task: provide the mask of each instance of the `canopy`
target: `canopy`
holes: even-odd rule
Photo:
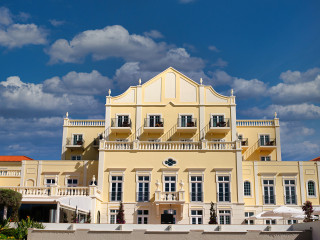
[[[276,216],[274,217],[262,216],[267,212],[265,211],[262,212],[254,216],[248,217],[245,219],[250,220],[269,220],[278,219],[282,219],[282,217],[276,217]]]
[[[304,215],[304,211],[303,213],[302,209],[297,209],[285,206],[281,206],[281,207],[276,208],[270,211],[268,211],[263,214],[262,213],[262,217],[281,217],[285,219],[296,219],[295,216]]]

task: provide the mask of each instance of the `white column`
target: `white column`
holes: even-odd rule
[[[110,93],[111,95],[111,90],[109,90],[109,96],[106,96],[106,101],[105,108],[106,106],[105,119],[105,130],[106,132],[104,133],[108,135],[106,136],[108,140],[109,131],[108,133],[107,131],[111,126],[111,98]]]
[[[255,199],[256,205],[259,205],[259,186],[258,182],[259,184],[258,177],[258,162],[256,161],[254,161],[254,173],[255,189]]]
[[[281,148],[280,135],[280,131],[279,118],[274,118],[275,130],[276,140],[276,144],[277,150],[276,148],[277,154],[277,161],[281,161],[282,160],[281,153]]]
[[[137,86],[136,97],[136,114],[135,118],[136,122],[135,129],[136,134],[140,134],[141,133],[137,132],[141,127],[143,123],[142,122],[142,105],[141,107],[142,101],[142,87],[139,80],[139,85]],[[133,140],[135,140],[134,138]]]
[[[97,186],[98,184],[98,188],[102,193],[103,187],[104,171],[105,152],[104,150],[100,150],[99,152],[99,156],[98,173],[98,181]]]
[[[244,203],[244,197],[243,182],[242,159],[242,152],[241,154],[242,149],[241,148],[236,150],[236,154],[237,172],[237,185],[238,203]],[[236,144],[239,145],[241,144]]]
[[[204,93],[205,89],[203,84],[202,86],[202,78],[200,81],[201,85],[199,87],[199,120],[198,120],[200,135],[200,139],[204,136],[201,136],[201,130],[203,130],[206,125],[205,118],[205,105],[204,107],[205,102],[204,98],[205,92]]]
[[[24,180],[25,176],[25,160],[22,161],[21,169],[20,172],[21,170],[20,179],[20,186],[24,186],[24,184],[25,178]]]
[[[87,186],[87,175],[88,161],[84,161],[83,168],[84,168],[83,173],[83,186]]]
[[[231,96],[230,99],[231,103],[230,104],[230,116],[231,120],[230,118],[231,130],[231,141],[235,141],[237,140],[236,133],[237,129],[236,131],[236,111],[235,96]]]
[[[56,217],[56,223],[59,223],[60,217],[60,202],[57,202]]]
[[[302,204],[304,203],[306,199],[305,192],[304,176],[303,175],[303,163],[302,161],[298,161],[299,167],[299,172],[300,184],[301,198]]]
[[[41,179],[42,165],[42,161],[38,161],[37,177],[37,186],[40,187],[41,185]]]
[[[61,160],[66,160],[66,143],[68,131],[68,127],[69,123],[68,113],[66,113],[66,117],[64,119],[63,132],[62,141],[62,145]]]

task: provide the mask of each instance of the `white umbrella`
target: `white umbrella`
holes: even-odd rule
[[[276,208],[270,211],[268,211],[261,216],[264,217],[280,217],[288,219],[292,219],[294,217],[292,216],[302,215],[304,214],[302,210],[300,209],[291,208],[291,207],[282,206],[277,208]]]
[[[314,206],[312,215],[320,215],[320,207],[315,207]]]
[[[275,217],[277,216],[267,217],[269,216],[265,217],[263,215],[267,212],[265,211],[264,211],[260,213],[255,216],[248,217],[245,219],[250,220],[268,220],[272,219],[270,220],[277,219],[282,219],[282,217]]]

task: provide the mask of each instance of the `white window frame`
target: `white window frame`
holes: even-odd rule
[[[269,162],[266,160],[262,160],[262,158],[267,158],[268,156],[270,160],[268,161],[271,161],[271,156],[269,155],[262,155],[264,156],[260,156],[260,161]],[[260,140],[259,139],[259,141],[260,141]]]
[[[137,212],[137,224],[142,224],[140,225],[145,224],[149,224],[149,211],[150,213],[149,209],[138,209]],[[138,211],[142,211],[142,214],[138,214]],[[144,220],[147,219],[147,223],[144,223]],[[143,211],[148,211],[148,214],[144,214],[146,213]],[[141,218],[141,223],[139,223],[139,218]]]
[[[57,186],[58,184],[58,175],[45,175],[44,178],[44,186]],[[47,184],[47,179],[54,179],[55,181],[55,183],[53,184]]]
[[[149,183],[148,201],[139,201],[142,202],[150,202],[151,183],[151,171],[140,171],[136,173],[136,201],[138,202],[139,185],[140,182],[139,177],[147,177],[145,176],[149,177],[149,181],[142,180],[144,181],[141,182],[148,183]]]
[[[121,182],[119,181],[114,181],[113,182],[112,177],[117,176],[122,176],[122,180],[121,183],[122,181],[121,196],[121,201],[123,201],[124,197],[124,191],[123,193],[124,187],[124,179],[125,181],[124,175],[124,171],[110,171],[109,178],[109,197],[108,201],[113,202],[121,202],[117,200],[113,201],[111,201],[112,184],[112,183],[117,182]]]
[[[277,220],[275,219],[267,219],[266,221],[265,219],[265,224],[268,225],[277,225]]]
[[[248,217],[254,216],[255,214],[255,212],[253,211],[245,211],[245,222],[246,225],[254,225],[255,223],[256,222],[252,219],[248,220],[250,219],[246,219]],[[250,214],[251,213],[253,214]]]
[[[189,222],[190,221],[189,223],[193,225],[198,225],[202,224],[201,225],[205,223],[203,222],[204,218],[204,210],[203,208],[199,208],[193,209],[191,207],[189,214],[190,218]],[[201,215],[197,214],[196,215],[192,215],[192,211],[197,211],[198,214],[198,211],[202,211],[202,214]],[[193,224],[193,218],[197,219],[196,220],[196,222],[197,223]],[[201,219],[201,223],[199,223],[199,219]]]
[[[163,174],[163,192],[167,192],[165,190],[165,185],[167,182],[166,180],[165,182],[165,177],[175,177],[175,191],[171,191],[169,192],[178,192],[178,175],[176,172],[173,174],[167,174],[169,173]],[[174,183],[173,182],[173,181],[169,181],[169,183]],[[171,184],[170,185],[170,190],[171,190]]]
[[[71,160],[74,161],[81,161],[82,159],[82,155],[71,155]],[[78,158],[76,157],[80,157],[80,159],[72,159],[73,157]]]
[[[193,171],[195,172],[189,172],[189,184],[190,202],[204,202],[204,171],[199,172]],[[192,188],[192,183],[202,183],[201,189],[202,193],[201,191],[202,196],[201,194],[202,201],[193,201],[191,200]],[[200,176],[202,177],[202,181],[192,181],[191,178],[194,177],[198,177]]]
[[[81,178],[77,175],[66,175],[65,180],[65,186],[68,187],[75,187],[79,186],[79,181],[80,183],[79,179],[80,180],[79,178]],[[77,181],[77,185],[75,186],[69,186],[68,183],[69,178],[70,179],[76,179]]]
[[[243,181],[243,183],[248,182],[250,183],[250,195],[245,195],[244,193],[244,198],[252,198],[253,197],[252,190],[253,190],[252,183],[250,180],[247,179]]]
[[[147,113],[147,119],[150,119],[150,116],[160,116],[160,119],[164,119],[163,118],[161,113]],[[150,123],[148,120],[147,125],[147,127],[150,127]],[[155,121],[154,124],[155,126]],[[152,126],[151,128],[153,128]]]
[[[109,209],[109,217],[108,221],[109,219],[109,224],[116,224],[116,220],[117,222],[116,218],[119,211],[119,209]],[[114,216],[114,223],[112,222],[111,221],[111,216]]]
[[[260,137],[261,135],[265,136],[269,136],[269,140],[271,140],[271,134],[267,133],[258,133],[258,138],[259,144],[260,146]],[[264,144],[263,146],[265,146]],[[265,140],[264,139],[264,141],[265,141]]]
[[[131,114],[129,113],[117,113],[115,114],[116,118],[116,126],[114,127],[119,127],[118,124],[118,117],[121,116],[128,116],[129,121],[131,122]],[[123,124],[123,121],[122,122]]]
[[[232,213],[231,209],[218,209],[218,214],[219,224],[222,225],[231,225],[232,223]],[[226,222],[226,216],[229,216],[230,218],[230,222],[229,224],[223,223],[221,223],[220,218],[222,216],[224,216],[224,222]],[[224,211],[224,213],[220,213],[220,211]],[[229,211],[229,213],[226,213],[226,211]]]
[[[225,119],[225,113],[210,113],[210,123],[212,119],[213,121],[213,116],[223,116],[224,121]],[[212,126],[210,125],[210,127],[214,127]]]
[[[263,205],[276,205],[277,201],[276,200],[277,193],[276,192],[276,178],[275,176],[273,177],[263,177],[261,178],[262,194],[262,201]],[[265,180],[273,180],[273,186],[274,198],[275,196],[274,200],[274,204],[265,204],[264,193],[264,186],[265,186],[263,182]],[[268,185],[269,187],[269,184]]]
[[[84,144],[84,133],[72,133],[71,145],[77,145],[75,144],[74,143],[74,136],[77,135],[82,135],[82,141]],[[78,140],[78,137],[77,138]]]
[[[283,187],[284,204],[285,205],[297,205],[298,200],[297,191],[297,178],[295,177],[283,177],[282,181]],[[291,203],[287,204],[286,201],[286,193],[285,189],[287,185],[285,184],[285,180],[294,180],[295,182],[294,186],[295,188],[295,203],[293,204]],[[291,184],[288,185],[292,186]]]
[[[222,203],[230,203],[232,202],[232,198],[231,194],[232,192],[231,185],[232,187],[231,182],[231,172],[229,173],[218,173],[217,171],[216,176],[216,181],[217,197],[217,202]],[[229,197],[229,201],[219,201],[219,183],[220,183],[222,182],[218,181],[218,177],[224,177],[227,176],[229,177],[229,189],[230,193],[229,191],[230,196]],[[225,182],[224,180],[223,182]]]
[[[287,221],[287,222],[289,225],[298,223],[298,220],[294,219],[290,219],[288,220]]]
[[[194,114],[192,113],[178,113],[178,118],[181,122],[182,116],[191,116],[192,119],[194,119]],[[179,123],[178,121],[178,126],[183,124],[181,124],[182,122]],[[186,126],[182,128],[187,128],[187,126]],[[181,125],[180,128],[182,127]],[[196,123],[195,124],[196,126]]]
[[[318,194],[316,181],[312,179],[308,179],[306,182],[306,186],[307,196],[309,198],[318,198]],[[315,195],[309,195],[308,183],[310,182],[311,181],[314,183],[314,187]]]

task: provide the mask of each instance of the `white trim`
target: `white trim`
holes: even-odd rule
[[[204,203],[204,198],[205,200],[204,196],[205,194],[204,187],[204,180],[205,178],[204,171],[191,171],[193,170],[189,171],[188,175],[189,187],[189,202],[195,203],[199,202]],[[195,183],[191,181],[191,177],[195,177],[197,176],[201,176],[202,178],[202,182],[201,180],[202,186],[201,190],[202,192],[202,201],[191,201],[190,197],[192,189],[191,183]],[[195,181],[198,183],[201,181]]]
[[[315,180],[313,179],[308,179],[305,184],[306,184],[306,188],[307,198],[313,198],[311,199],[315,198],[318,198],[317,184]],[[314,187],[315,195],[309,195],[308,182],[311,181],[314,183]]]
[[[169,157],[163,161],[162,160],[162,164],[166,167],[170,168],[176,166],[178,163],[178,161],[172,157]],[[171,159],[176,162],[176,163],[171,166],[165,164],[165,161],[169,161],[167,160]]]
[[[169,172],[163,172],[162,175],[162,188],[164,193],[165,191],[165,177],[167,176],[171,177],[169,176],[175,176],[176,178],[175,183],[176,193],[178,190],[178,171],[171,171],[173,172],[167,171]]]
[[[79,182],[80,178],[79,174],[67,174],[69,175],[65,175],[65,186],[68,187],[69,187],[67,181],[70,179],[77,179],[77,186],[80,186]],[[75,186],[70,186],[73,187]]]
[[[189,208],[189,224],[193,225],[192,222],[192,218],[193,216],[198,217],[201,215],[193,215],[192,216],[191,211],[200,211],[198,210],[202,211],[201,220],[202,218],[202,223],[200,224],[194,224],[197,225],[203,225],[204,223],[204,215],[205,211],[204,207],[197,207],[193,208]]]
[[[255,195],[254,193],[255,199],[255,205],[259,205],[259,191],[258,176],[258,165],[256,161],[254,163],[254,177],[255,191]]]
[[[300,186],[301,201],[302,205],[306,200],[306,195],[304,187],[304,183],[303,168],[303,163],[299,161],[298,163],[299,169]]]
[[[44,175],[44,186],[47,186],[47,181],[45,180],[50,179],[55,179],[55,184],[49,184],[55,186],[59,185],[58,182],[58,175]]]
[[[244,198],[253,198],[253,190],[252,192],[253,189],[251,180],[247,179],[243,180],[243,185],[245,182],[249,182],[250,184],[250,195],[245,195],[244,193]]]
[[[283,193],[284,201],[284,205],[297,205],[298,203],[297,187],[297,177],[295,176],[284,176],[282,177]],[[294,187],[295,185],[295,189],[296,203],[294,204],[287,204],[285,200],[285,195],[286,197],[285,190],[285,186],[286,188],[285,181],[286,180],[294,180],[295,182]],[[288,185],[291,186],[291,184]]]

